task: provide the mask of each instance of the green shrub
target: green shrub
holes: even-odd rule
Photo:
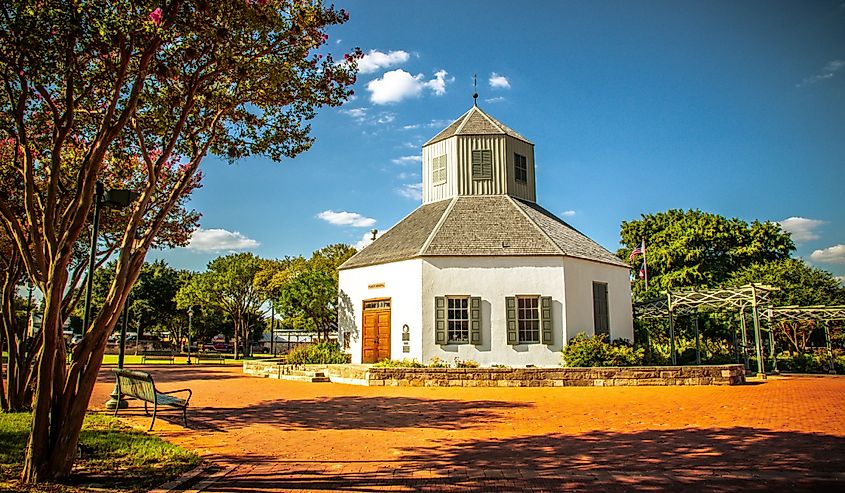
[[[292,349],[287,355],[287,362],[291,364],[338,364],[347,362],[347,355],[341,351],[339,344],[335,342],[321,342],[314,344],[301,345]]]
[[[431,368],[448,368],[449,364],[446,362],[437,357],[432,357],[429,361],[426,367]]]
[[[378,362],[373,365],[374,367],[393,368],[424,368],[425,365],[415,359],[404,359],[402,360],[383,360]]]
[[[479,368],[479,363],[473,360],[462,360],[455,358],[454,364],[455,368]]]
[[[591,337],[583,333],[579,333],[569,341],[562,351],[565,366],[572,367],[629,366],[642,365],[644,349],[634,349],[627,341],[618,340],[611,343],[606,342],[607,335],[601,334]]]
[[[800,373],[828,373],[830,368],[830,357],[825,350],[821,352],[801,354],[790,357],[778,359],[778,367],[779,371]],[[837,374],[841,374],[845,373],[845,356],[840,356],[834,355],[834,368]],[[768,358],[766,367],[770,367]],[[751,368],[757,368],[753,364]]]

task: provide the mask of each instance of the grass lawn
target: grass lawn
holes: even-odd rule
[[[153,364],[172,365],[170,364],[182,365],[186,364],[186,356],[176,356],[174,362],[160,361],[154,360],[143,364]],[[125,365],[137,365],[142,364],[141,361],[142,356],[140,354],[136,355],[131,353],[127,353],[124,358]],[[118,355],[114,354],[105,354],[103,360],[103,365],[116,365],[118,361]],[[226,365],[235,365],[239,366],[243,364],[244,359],[234,359],[232,354],[224,354]],[[253,357],[247,359],[252,359],[269,358],[271,355],[258,354]]]
[[[0,491],[17,491],[29,493],[75,493],[99,491],[139,492],[147,491],[164,483],[199,465],[201,458],[194,453],[133,428],[108,415],[90,414],[86,417],[80,439],[81,458],[77,459],[71,476],[65,484],[42,484],[33,486],[20,484],[18,480],[21,470],[30,423],[30,413],[0,413]]]

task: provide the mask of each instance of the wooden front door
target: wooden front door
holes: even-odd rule
[[[373,363],[381,360],[390,359],[391,355],[390,344],[391,346],[390,331],[390,299],[385,300],[369,300],[364,302],[363,319],[363,330],[362,363]]]

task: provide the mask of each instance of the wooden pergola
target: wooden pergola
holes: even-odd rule
[[[745,365],[748,369],[747,344],[747,332],[745,312],[750,309],[754,328],[758,373],[766,379],[765,366],[762,359],[761,311],[770,305],[771,293],[779,289],[763,284],[754,283],[739,287],[702,290],[683,290],[662,292],[663,296],[634,304],[634,316],[641,319],[662,319],[668,317],[671,355],[673,365],[678,363],[675,347],[675,319],[682,315],[695,315],[696,361],[700,365],[700,339],[698,313],[702,312],[727,311],[737,310],[740,315],[742,334],[742,342],[745,353]],[[773,337],[769,341],[773,346]]]

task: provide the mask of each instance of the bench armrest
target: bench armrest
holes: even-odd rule
[[[189,402],[192,395],[192,393],[191,389],[178,389],[180,390],[175,390],[164,392],[157,392],[164,395],[177,393],[182,392],[186,392],[188,393],[188,397],[185,402]]]

